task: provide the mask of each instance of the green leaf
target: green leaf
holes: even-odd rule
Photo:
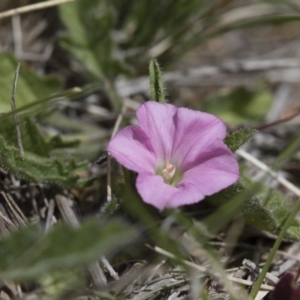
[[[235,185],[228,188],[210,197],[209,200],[216,206],[220,207],[220,208],[233,198],[237,201],[242,201],[239,209],[241,216],[243,216],[246,222],[260,230],[265,231],[277,236],[279,233],[286,219],[293,207],[292,203],[288,204],[287,199],[282,194],[259,183],[254,183],[245,178]],[[291,241],[300,241],[300,222],[295,219],[286,233],[285,239]],[[233,211],[230,208],[228,212]],[[235,206],[240,204],[235,203]]]
[[[64,268],[78,267],[83,264],[93,261],[101,256],[116,250],[128,243],[135,235],[134,231],[125,224],[117,220],[111,220],[105,224],[100,224],[92,220],[83,223],[81,227],[75,229],[63,224],[56,227],[45,235],[35,226],[29,226],[12,233],[11,235],[0,241],[0,279],[23,280],[37,279],[42,275],[46,274],[50,271],[58,270]]]
[[[264,84],[259,84],[255,90],[249,90],[243,87],[236,88],[232,90],[227,90],[213,96],[208,99],[204,104],[201,109],[208,112],[218,116],[228,123],[235,124],[246,123],[255,124],[263,120],[271,105],[272,101],[272,96],[270,92]]]
[[[0,166],[21,179],[36,183],[53,184],[65,187],[83,187],[89,184],[90,179],[84,178],[80,178],[79,173],[87,168],[86,155],[82,155],[81,162],[77,163],[74,158],[70,158],[70,152],[71,148],[77,147],[79,143],[79,139],[71,138],[65,139],[65,136],[62,137],[57,135],[50,137],[45,130],[41,132],[36,121],[41,114],[44,116],[46,110],[52,106],[57,107],[57,102],[63,98],[71,98],[76,97],[75,90],[69,90],[55,96],[36,101],[17,109],[18,116],[20,121],[20,127],[22,144],[25,151],[24,155],[21,155],[18,149],[13,112],[6,113],[0,116]],[[61,148],[68,148],[66,150]]]
[[[39,76],[26,65],[21,65],[16,90],[16,94],[15,96],[17,109],[25,105],[33,102],[40,98],[44,98],[58,91],[62,86],[62,82],[59,77],[53,76],[43,77]],[[15,71],[18,63],[16,59],[10,54],[2,53],[0,56],[0,87],[1,85],[0,94],[0,113],[4,113],[11,110],[11,97],[14,78]]]
[[[99,154],[100,148],[104,146],[98,141],[106,140],[109,136],[109,132],[105,128],[101,128],[96,124],[87,123],[86,121],[78,119],[70,119],[65,115],[57,113],[54,113],[40,120],[42,123],[47,125],[56,129],[60,132],[64,132],[63,136],[55,136],[48,140],[47,141],[52,150],[51,155],[62,157],[69,157],[71,151],[72,155],[80,160],[94,160]],[[74,150],[70,148],[72,147],[77,147]],[[61,149],[63,148],[68,148],[70,149]]]
[[[65,148],[69,148],[78,147],[81,141],[73,139],[71,140],[63,140],[61,136],[57,135],[56,135],[52,137],[51,137],[47,144],[49,150]]]
[[[0,166],[16,176],[22,179],[37,183],[58,184],[66,187],[75,186],[80,177],[75,173],[87,167],[87,162],[76,163],[74,159],[71,159],[68,163],[64,163],[56,159],[54,160],[41,157],[27,152],[23,155],[21,155],[18,149],[7,144],[2,136],[0,136]]]
[[[99,82],[105,90],[108,95],[114,109],[117,111],[121,111],[121,101],[114,87],[113,80],[116,76],[123,73],[128,74],[129,70],[121,60],[115,55],[115,44],[112,37],[115,21],[115,13],[112,6],[109,1],[101,0],[79,0],[63,5],[59,5],[60,16],[62,21],[67,29],[65,36],[61,40],[62,46],[68,50],[82,65],[99,87]]]
[[[74,55],[78,61],[80,61],[90,74],[97,79],[104,80],[105,77],[113,77],[121,72],[126,72],[127,70],[121,62],[113,56],[114,52],[114,42],[112,38],[112,33],[115,20],[115,14],[112,7],[109,2],[96,0],[80,0],[74,2],[59,6],[60,17],[67,29],[67,33],[62,40],[62,45]]]
[[[255,129],[247,128],[242,128],[244,129],[240,129],[226,136],[226,137],[224,141],[231,151],[234,152],[237,150],[250,139],[252,138],[252,137],[256,132],[256,130]]]
[[[68,291],[76,289],[77,290],[85,288],[86,278],[83,268],[76,268],[76,266],[70,270],[70,269],[61,270],[51,272],[47,272],[47,274],[43,274],[42,278],[38,278],[38,282],[42,287],[44,295],[51,296],[54,298],[57,298],[63,294],[67,293]]]
[[[26,116],[27,117],[21,118],[21,127],[20,125],[22,143],[24,150],[43,157],[50,157],[52,153],[51,152],[52,150],[59,149],[67,147],[76,147],[79,145],[79,141],[74,139],[67,142],[63,141],[61,137],[57,135],[53,136],[49,138],[44,137],[36,123],[33,119]],[[2,136],[7,144],[17,147],[17,142],[14,121],[11,117],[3,124],[0,118],[0,124],[2,123],[3,125],[1,129]]]
[[[253,3],[232,6],[232,1],[222,1],[222,5],[216,5],[213,1],[159,0],[131,1],[117,0],[78,0],[71,4],[59,5],[60,15],[68,31],[67,35],[61,43],[76,57],[89,72],[99,75],[98,61],[108,59],[100,64],[111,74],[120,66],[120,62],[112,55],[116,53],[125,60],[139,75],[145,75],[145,66],[151,57],[157,57],[166,68],[168,63],[177,62],[179,57],[209,39],[222,34],[231,30],[263,24],[299,20],[299,15],[286,15],[295,11],[282,11],[282,5],[269,5],[269,10],[264,3]],[[238,16],[248,16],[248,11],[252,12],[247,18]],[[240,14],[235,10],[243,9]],[[90,55],[91,51],[95,54]],[[172,17],[169,16],[172,11]]]
[[[273,189],[266,187],[260,184],[259,187],[256,191],[255,195],[248,200],[245,204],[242,210],[242,214],[247,222],[257,228],[268,232],[277,236],[279,234],[286,219],[293,208],[292,202],[289,206],[287,199],[280,193]],[[300,222],[295,219],[287,231],[284,239],[291,241],[300,241]]]
[[[165,103],[166,102],[164,89],[162,76],[160,68],[158,63],[156,59],[152,59],[150,62],[149,66],[150,80],[151,99],[161,103]]]

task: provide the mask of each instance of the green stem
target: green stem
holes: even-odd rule
[[[277,238],[265,264],[251,291],[250,295],[250,299],[255,299],[255,298],[258,293],[260,289],[261,284],[262,284],[269,269],[276,253],[286,233],[286,232],[290,226],[290,224],[294,219],[300,208],[300,199],[299,197],[294,208],[290,213],[283,226]]]
[[[121,111],[122,105],[122,101],[117,92],[114,86],[113,82],[106,78],[103,79],[104,87],[110,99],[115,112],[119,113]]]

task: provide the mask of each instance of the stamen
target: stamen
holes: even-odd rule
[[[174,175],[176,170],[176,167],[175,166],[171,164],[167,164],[165,169],[162,170],[163,175],[166,180],[170,180]]]

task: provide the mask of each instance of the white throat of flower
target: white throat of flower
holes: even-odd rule
[[[168,180],[172,179],[173,175],[174,176],[176,169],[176,167],[175,166],[169,163],[167,165],[166,163],[166,168],[162,170],[162,173],[165,179]]]
[[[165,183],[175,187],[180,182],[183,177],[183,175],[178,164],[175,162],[170,163],[170,160],[166,160],[166,161],[159,165],[155,172],[155,173],[163,178],[164,182]]]

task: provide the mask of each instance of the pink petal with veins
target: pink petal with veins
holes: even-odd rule
[[[211,152],[211,156],[206,156],[206,160],[203,160],[202,163],[196,165],[192,168],[185,171],[182,180],[177,184],[178,192],[166,203],[166,207],[176,207],[188,204],[192,204],[200,201],[206,196],[212,195],[233,184],[237,181],[239,177],[238,164],[229,149],[225,149],[220,147],[218,153],[214,152],[215,156]]]
[[[123,165],[127,168],[138,173],[147,171],[154,173],[156,165],[156,157],[153,148],[149,139],[147,135],[137,126],[127,126],[116,134],[114,138],[112,138],[107,147],[107,149],[119,163]]]
[[[170,104],[161,104],[153,101],[149,101],[139,107],[136,114],[138,119],[140,128],[146,133],[150,140],[154,148],[156,155],[158,159],[163,160],[170,157],[172,151],[176,130],[175,124],[173,120],[177,112],[178,108]]]
[[[210,150],[210,145],[214,143],[217,140],[222,141],[226,135],[226,126],[222,121],[213,115],[185,108],[178,108],[178,111],[174,120],[175,125],[176,123],[176,133],[175,137],[172,156],[174,160],[179,161],[181,165],[185,165],[186,166],[195,164],[195,160],[199,153],[207,151],[206,149]],[[221,143],[219,147],[223,147]]]
[[[172,208],[201,201],[205,196],[213,194],[235,183],[239,177],[239,167],[234,155],[223,142],[226,135],[226,128],[224,123],[215,116],[205,113],[184,108],[178,108],[170,104],[162,104],[150,101],[138,107],[137,116],[140,126],[129,126],[119,132],[110,142],[107,149],[116,159],[120,163],[129,169],[139,173],[136,184],[137,189],[143,200],[161,210],[167,207]],[[175,172],[168,172],[168,167],[170,170],[174,167]],[[171,181],[173,174],[177,181]]]
[[[167,203],[177,191],[177,188],[170,185],[164,183],[163,178],[160,176],[147,173],[142,173],[138,175],[136,185],[138,191],[144,201],[145,202],[161,210],[165,208]]]

